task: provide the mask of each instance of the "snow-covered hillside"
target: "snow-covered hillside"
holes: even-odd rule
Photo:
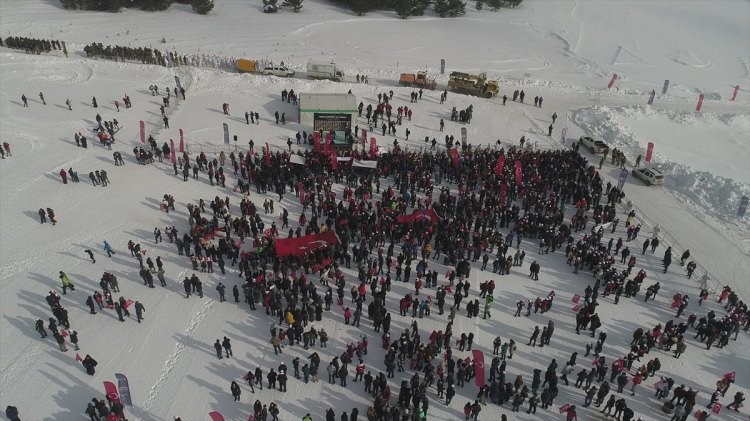
[[[103,398],[102,382],[121,372],[129,377],[134,406],[127,408],[130,420],[203,420],[213,410],[232,420],[247,419],[255,399],[280,404],[282,420],[297,420],[308,412],[318,421],[331,406],[338,414],[358,406],[362,419],[372,400],[357,382],[346,388],[326,384],[325,364],[363,334],[371,341],[366,363],[375,373],[385,370],[379,336],[364,317],[361,330],[344,324],[341,312],[326,313],[321,323],[332,337],[327,349],[314,348],[322,356],[321,383],[306,384],[291,378],[286,395],[265,389],[252,394],[240,378],[256,365],[268,369],[310,355],[299,347],[285,347],[283,357],[274,355],[267,329],[276,319],[232,301],[219,303],[215,285],[222,281],[229,290],[241,281],[233,267],[225,275],[200,273],[205,297],[185,299],[180,281],[193,270],[168,242],[153,244],[152,229],[169,225],[188,231],[186,204],[228,195],[235,211],[242,195],[232,191],[237,177],[228,170],[226,190],[209,185],[205,176],[184,183],[167,162],[141,166],[132,159],[141,120],[160,145],[184,134],[193,155],[203,151],[211,158],[223,150],[222,123],[227,123],[241,148],[269,143],[272,151],[285,150],[287,139],[308,128],[297,124],[295,107],[279,100],[283,88],[303,92],[351,92],[366,104],[377,104],[377,94],[394,90],[394,105],[413,107],[414,117],[399,128],[399,143],[412,150],[425,149],[424,136],[440,138],[466,127],[472,145],[517,145],[521,135],[541,150],[567,147],[582,134],[596,134],[626,153],[631,164],[650,140],[656,144],[654,161],[668,174],[664,187],[648,187],[629,176],[624,187],[648,233],[655,223],[679,253],[686,247],[712,279],[711,288],[730,285],[746,300],[750,295],[750,217],[736,218],[740,197],[750,195],[750,111],[748,107],[749,1],[671,2],[526,1],[519,9],[477,12],[471,5],[465,18],[443,19],[433,16],[401,20],[384,11],[358,17],[325,1],[308,0],[301,14],[262,15],[256,2],[220,1],[210,16],[199,16],[181,5],[156,15],[132,10],[117,14],[63,11],[56,1],[5,0],[0,5],[0,34],[66,40],[71,55],[32,55],[0,48],[0,141],[11,144],[13,155],[0,164],[0,406],[16,405],[24,420],[78,420],[92,397]],[[537,255],[537,243],[523,243],[530,259],[542,263],[540,282],[530,282],[525,267],[501,279],[475,266],[470,280],[474,297],[480,282],[493,278],[498,284],[492,320],[470,319],[459,312],[452,331],[476,333],[475,345],[490,359],[495,336],[518,341],[520,350],[508,364],[508,380],[521,373],[529,383],[534,368],[545,369],[552,357],[562,366],[573,351],[579,352],[579,368],[590,364],[582,354],[591,337],[576,335],[572,298],[594,282],[588,270],[574,275],[561,253]],[[269,58],[302,70],[309,58],[336,59],[350,78],[342,83],[238,74],[203,68],[171,68],[86,59],[81,47],[91,42],[232,57]],[[679,266],[662,275],[659,251],[639,257],[638,266],[649,273],[647,284],[658,281],[663,285],[656,301],[602,299],[599,313],[608,336],[603,354],[609,362],[626,354],[633,330],[663,324],[675,316],[669,300],[677,292],[693,297],[686,313],[724,312],[713,297],[699,308],[697,279],[687,280]],[[737,371],[737,382],[720,402],[728,405],[735,391],[750,389],[750,338],[743,332],[725,348],[708,350],[689,335],[687,352],[680,360],[655,349],[643,362],[659,356],[663,374],[699,390],[698,405],[704,406],[723,373]],[[437,74],[441,57],[447,60],[447,70],[482,71],[501,79],[501,96],[524,88],[527,105],[450,94],[447,103],[439,104],[439,92],[426,92],[419,104],[409,104],[410,89],[397,87],[398,74],[427,67]],[[50,338],[40,339],[33,325],[52,316],[44,297],[59,286],[62,269],[78,287],[61,300],[80,336],[81,355],[89,354],[99,361],[95,377],[86,376],[72,350],[62,354]],[[110,309],[91,316],[84,301],[96,288],[104,270],[119,277],[122,296],[145,304],[145,321],[121,323]],[[142,243],[150,256],[164,259],[168,287],[144,288],[126,245],[129,240]],[[75,147],[74,132],[91,133],[97,112],[106,120],[117,119],[122,127],[112,151],[90,141],[88,149]],[[466,384],[447,408],[430,391],[430,420],[461,420],[464,403],[475,400],[477,387]],[[648,379],[628,404],[643,420],[668,420],[652,393],[655,379]],[[163,129],[158,98],[150,95],[148,85],[173,86],[176,74],[188,90],[167,109],[171,129]],[[512,318],[517,300],[546,296],[553,289],[557,297],[551,313]],[[538,410],[536,417],[489,404],[479,419],[498,419],[501,412],[515,419],[560,419],[557,409]],[[531,348],[524,346],[533,327],[554,320],[557,328],[551,347]],[[598,410],[582,408],[584,391],[563,385],[555,404],[573,403],[579,407],[579,419],[599,419]],[[408,328],[412,318],[397,316],[398,298],[413,290],[411,285],[397,283],[386,304],[394,316],[393,333]],[[234,358],[217,360],[211,344],[225,335],[233,340]],[[472,124],[449,122],[450,108],[475,107]],[[446,317],[434,315],[418,321],[422,333],[445,328]],[[50,206],[57,212],[58,225],[40,224],[36,210]],[[87,173],[103,169],[109,173],[110,187],[94,187]],[[661,88],[664,79],[672,80],[670,91],[646,107],[648,91]],[[167,192],[177,198],[176,212],[161,213],[158,203]],[[71,168],[79,173],[81,183],[61,184],[59,170]],[[288,194],[277,206],[287,207],[294,222],[302,209]],[[231,379],[243,384],[242,403],[233,403],[229,388]],[[619,170],[607,162],[600,173],[615,185]],[[394,395],[412,373],[408,370],[389,382]],[[723,410],[717,419],[746,419],[746,407],[739,413]],[[134,107],[117,111],[113,102],[128,94]],[[244,111],[258,112],[262,124],[245,125]],[[697,92],[707,94],[702,113],[694,113]],[[560,115],[551,138],[546,135],[553,111]],[[121,151],[127,164],[113,167],[113,151]],[[286,113],[287,125],[273,124],[274,111]],[[101,251],[106,239],[117,253],[110,259]],[[354,84],[354,74],[369,74],[370,84]],[[605,88],[613,72],[621,76],[612,91]],[[545,108],[532,107],[528,100],[543,95]],[[604,239],[626,236],[623,224]],[[737,101],[728,101],[735,84],[742,86]],[[379,145],[390,146],[393,136],[377,136]],[[277,219],[278,212],[262,216],[267,225]],[[222,115],[221,103],[229,103],[232,116]],[[434,269],[443,274],[449,269],[434,260]],[[446,119],[446,133],[438,132],[439,119]],[[260,205],[265,197],[252,192],[250,198]],[[357,272],[345,270],[350,287]],[[29,97],[29,108],[21,106],[22,93]],[[410,141],[403,139],[403,128],[411,129]],[[560,143],[563,127],[567,133],[566,147]],[[94,250],[95,265],[83,252]],[[600,158],[581,152],[596,165]],[[95,95],[100,108],[89,105]],[[47,106],[37,99],[43,91]]]

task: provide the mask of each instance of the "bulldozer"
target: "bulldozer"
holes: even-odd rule
[[[435,78],[429,78],[427,71],[420,71],[416,73],[418,74],[403,73],[400,75],[399,84],[401,86],[414,86],[418,87],[432,90],[436,89],[437,85]]]
[[[485,72],[478,75],[474,75],[461,72],[452,72],[449,77],[448,86],[452,91],[459,93],[487,98],[491,98],[499,93],[499,84],[497,80],[487,80],[487,76]]]

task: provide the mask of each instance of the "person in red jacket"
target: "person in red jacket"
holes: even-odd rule
[[[635,395],[635,389],[642,381],[642,377],[640,373],[637,373],[633,378],[632,380],[631,393],[632,396]]]

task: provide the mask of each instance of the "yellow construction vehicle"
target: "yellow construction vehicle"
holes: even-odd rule
[[[451,72],[447,87],[453,91],[460,93],[487,98],[491,98],[499,93],[499,84],[497,80],[487,80],[487,76],[485,72],[478,75],[474,75],[461,72]]]

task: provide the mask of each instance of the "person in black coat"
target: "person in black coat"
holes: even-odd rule
[[[87,354],[83,361],[82,360],[82,364],[85,368],[87,373],[88,374],[92,376],[95,374],[95,368],[98,364],[96,360],[95,360]]]

